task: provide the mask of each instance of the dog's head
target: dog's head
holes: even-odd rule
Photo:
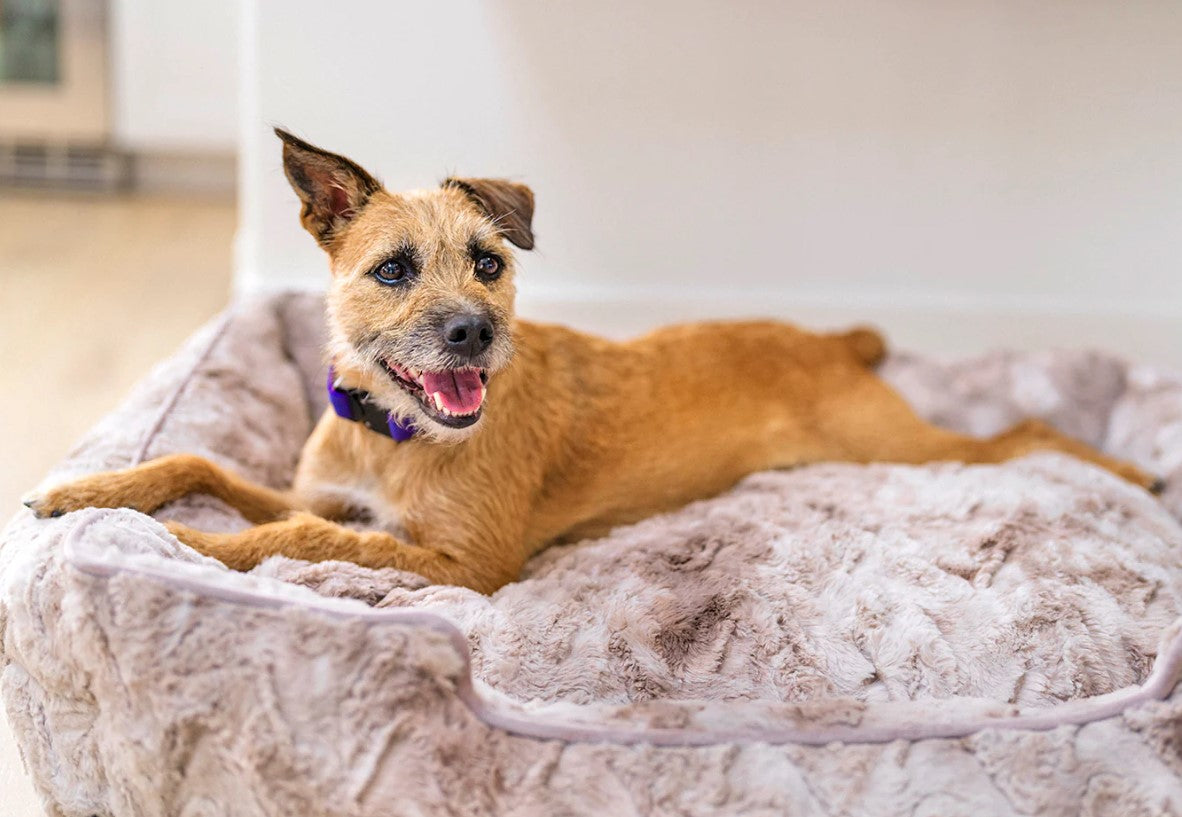
[[[374,177],[350,160],[315,147],[277,128],[282,144],[286,176],[302,202],[301,222],[330,256],[332,279],[328,296],[331,354],[339,369],[358,373],[364,381],[353,385],[366,389],[381,406],[437,440],[460,440],[480,423],[488,381],[507,365],[513,353],[511,327],[513,313],[515,261],[508,243],[531,250],[533,197],[529,187],[504,180],[449,178],[437,189],[396,194],[386,191]]]

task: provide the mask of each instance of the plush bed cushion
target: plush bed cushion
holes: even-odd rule
[[[584,703],[706,698],[799,701],[838,695],[869,701],[967,696],[1032,706],[1100,694],[1141,682],[1150,669],[1162,630],[1182,612],[1182,528],[1161,502],[1106,472],[1068,457],[1045,453],[1000,466],[828,464],[751,476],[729,493],[617,531],[601,540],[554,548],[533,559],[522,580],[489,597],[457,587],[431,587],[407,574],[275,559],[257,572],[373,604],[431,610],[457,622],[469,636],[476,676],[515,698]],[[320,300],[296,297],[281,302],[278,319],[262,304],[217,333],[183,390],[160,401],[146,433],[140,424],[104,428],[80,446],[72,470],[90,470],[94,449],[111,449],[107,464],[119,465],[121,453],[146,458],[179,450],[202,452],[273,486],[289,482],[303,439],[323,408]],[[1160,468],[1181,450],[1182,405],[1150,435],[1136,425],[1152,415],[1162,388],[1182,390],[1176,382],[1143,387],[1120,362],[1092,352],[1028,356],[1001,354],[944,366],[912,357],[894,357],[883,371],[920,410],[941,424],[979,434],[992,433],[1027,415],[1045,417],[1065,430]],[[208,529],[235,530],[246,523],[217,501],[199,496],[156,514]]]
[[[107,776],[116,765],[100,731],[91,730],[101,706],[70,650],[89,649],[43,621],[70,585],[69,560],[109,574],[101,565],[137,565],[159,577],[200,575],[214,585],[296,601],[320,595],[361,601],[370,608],[412,608],[453,621],[470,648],[471,674],[488,698],[509,707],[591,705],[605,718],[720,727],[727,709],[661,709],[664,701],[806,704],[807,710],[759,710],[768,722],[844,712],[837,720],[876,722],[870,707],[910,701],[938,701],[941,712],[1039,711],[1065,701],[1084,701],[1143,683],[1182,608],[1182,383],[1176,375],[1128,365],[1099,353],[999,354],[951,364],[895,355],[883,369],[923,415],[976,434],[992,433],[1025,416],[1037,416],[1169,478],[1166,495],[1159,501],[1107,473],[1061,455],[1037,455],[998,467],[822,465],[750,476],[728,493],[616,531],[602,539],[549,549],[528,564],[525,576],[490,597],[455,587],[429,586],[419,576],[342,564],[270,559],[245,580],[176,543],[151,521],[127,510],[35,521],[23,512],[8,527],[3,567],[4,694],[41,783],[60,795],[68,783],[89,792],[84,809],[109,796]],[[241,306],[152,373],[122,408],[95,429],[50,479],[126,465],[173,451],[198,452],[254,479],[282,487],[289,479],[313,419],[323,410],[320,300],[306,295]],[[193,602],[152,602],[171,612],[149,621],[133,653],[157,689],[177,691]],[[193,496],[158,513],[212,530],[234,530],[245,523],[225,505]],[[104,773],[65,770],[55,752],[99,752]],[[924,736],[915,711],[889,718],[887,734]],[[281,704],[260,704],[279,720],[298,714]],[[333,602],[361,617],[359,601]],[[178,715],[154,709],[156,718],[175,723]],[[46,784],[48,767],[64,777]],[[602,708],[614,704],[644,704],[631,709]]]

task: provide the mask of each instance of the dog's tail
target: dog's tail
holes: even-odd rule
[[[886,343],[880,333],[872,329],[864,327],[858,327],[844,333],[839,336],[865,365],[869,367],[875,367],[885,358],[887,351]]]

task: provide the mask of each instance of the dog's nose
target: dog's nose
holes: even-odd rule
[[[466,314],[451,317],[443,326],[443,337],[448,350],[455,354],[471,358],[482,352],[490,346],[494,338],[494,331],[491,321],[482,315]]]

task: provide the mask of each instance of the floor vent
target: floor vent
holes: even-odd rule
[[[50,189],[78,189],[112,191],[127,188],[131,179],[131,164],[127,155],[105,147],[0,141],[0,185]]]

